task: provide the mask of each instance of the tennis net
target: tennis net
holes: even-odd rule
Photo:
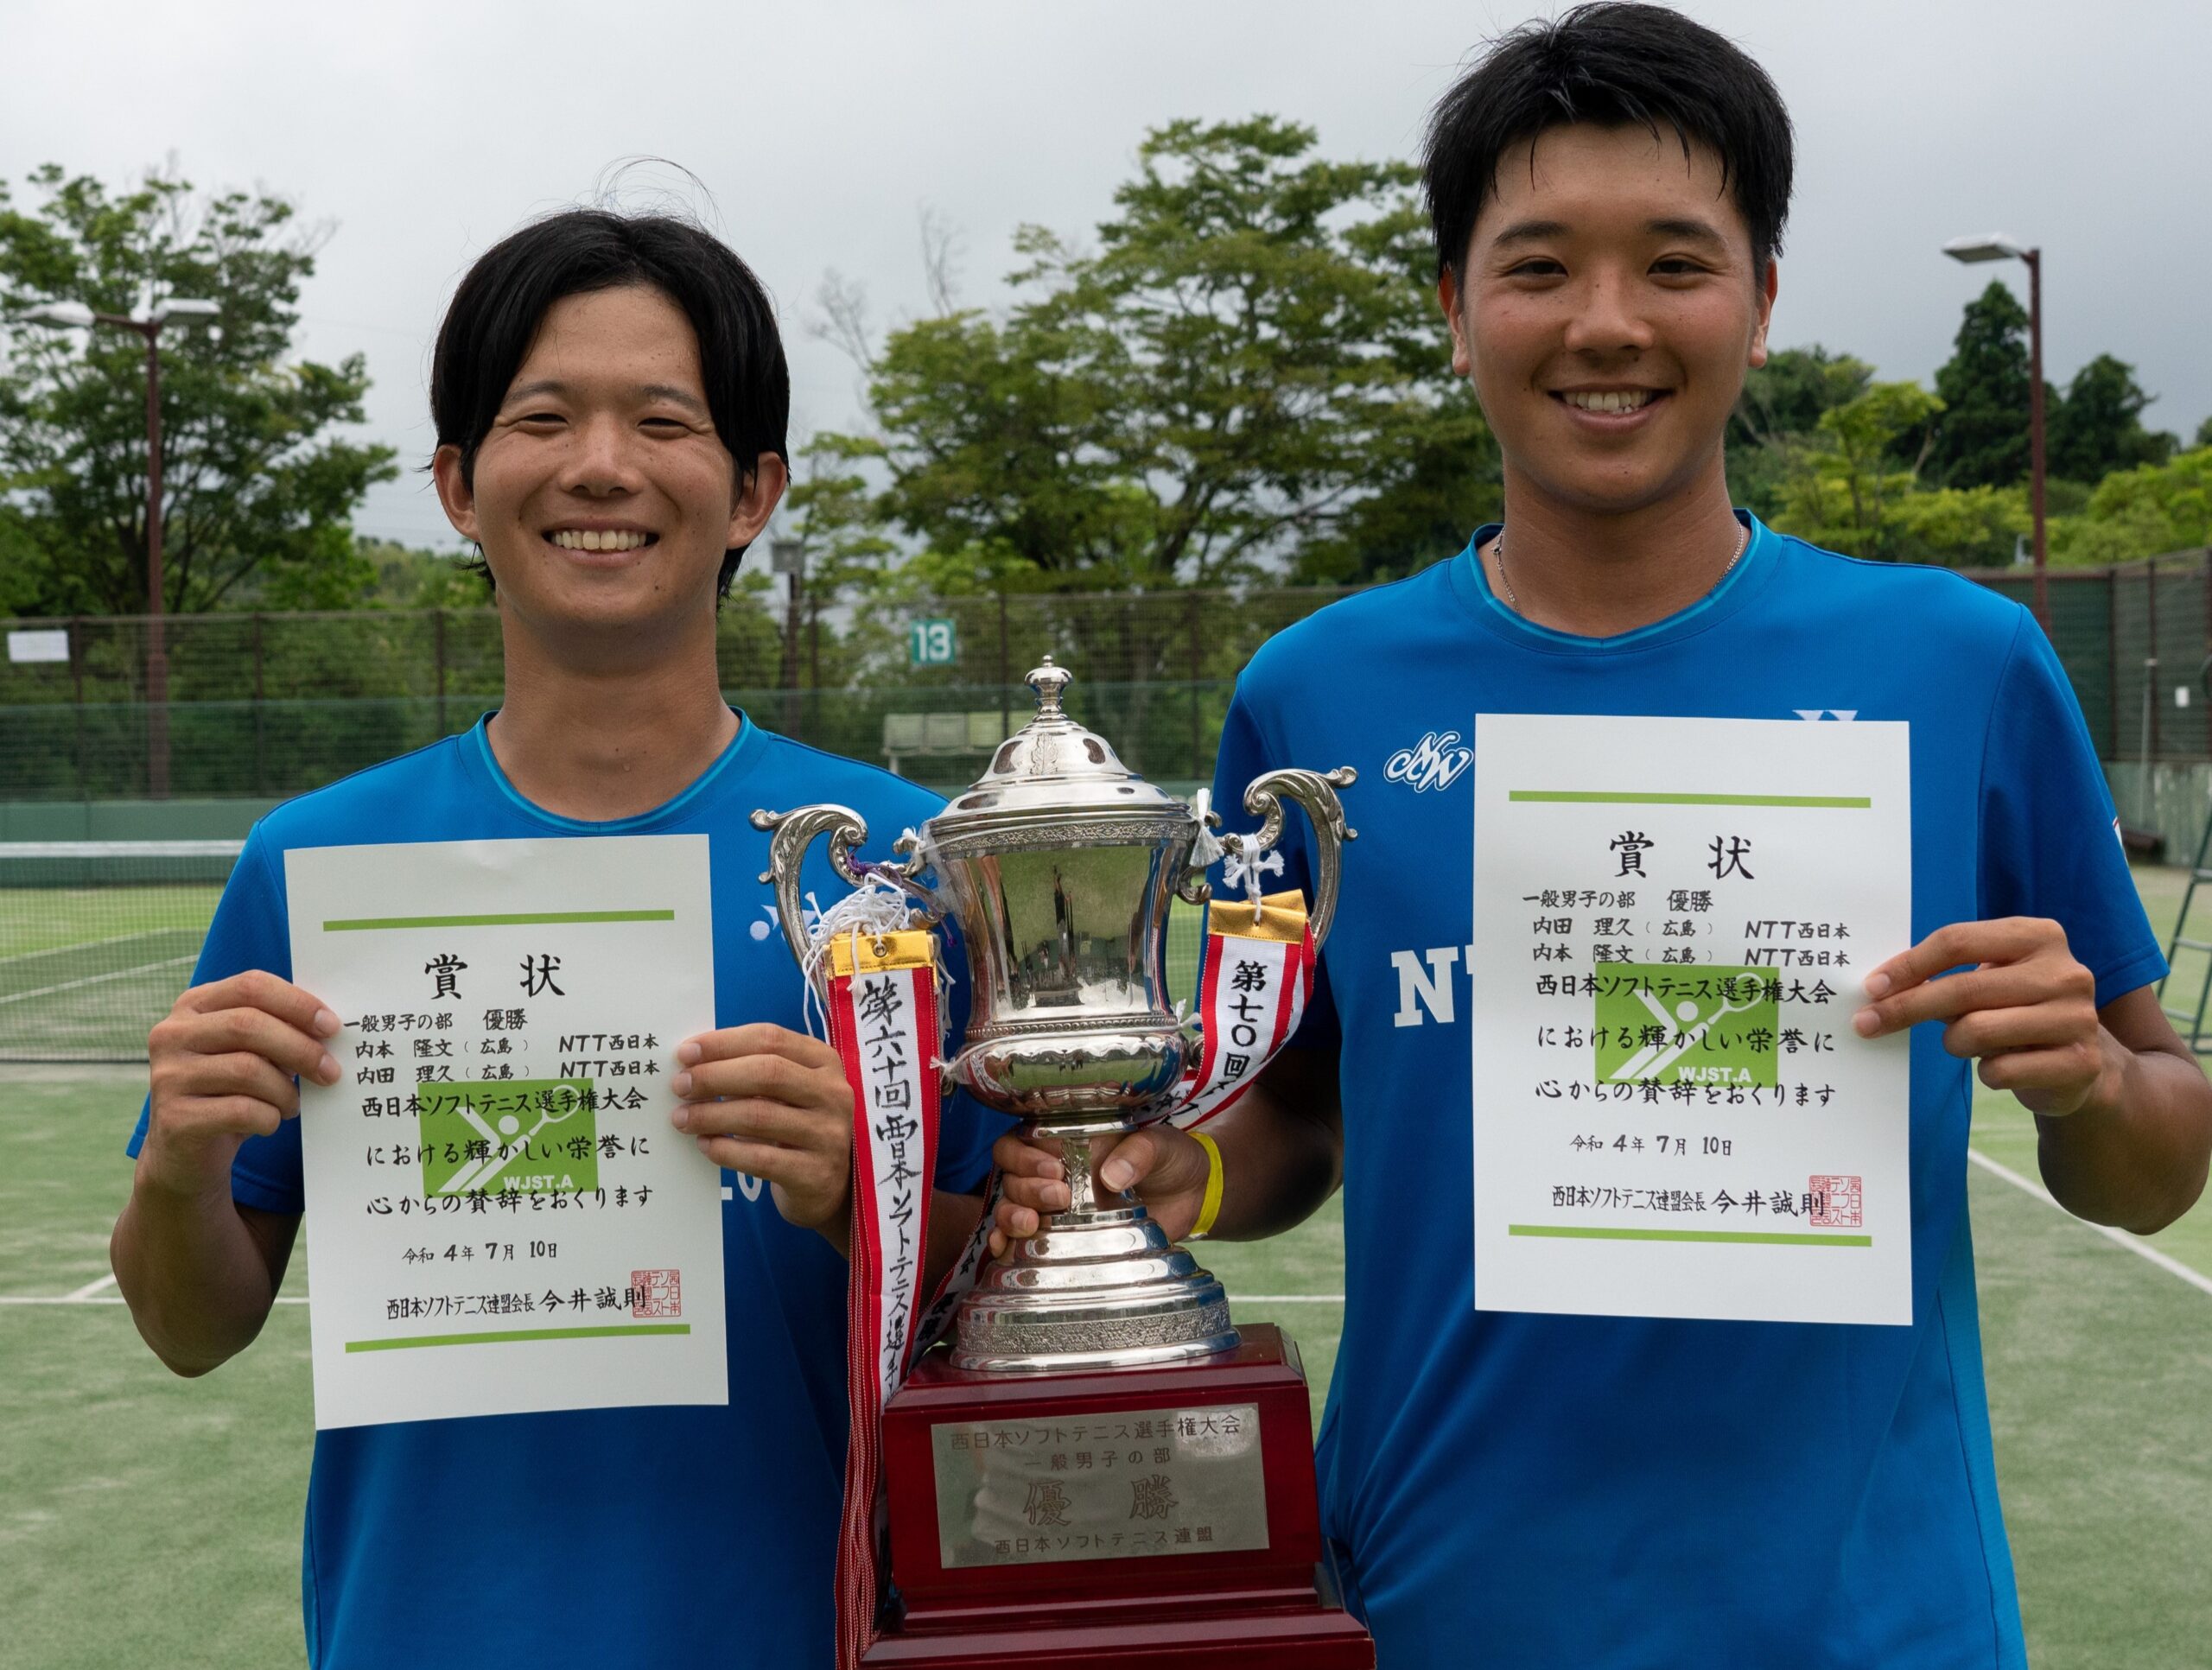
[[[145,1059],[148,1032],[188,986],[210,919],[242,842],[227,841],[0,842],[0,1062],[132,1062]],[[1188,1003],[1194,994],[1204,913],[1178,905],[1168,924],[1167,975],[1172,997]]]
[[[0,1062],[129,1062],[145,1058],[148,1032],[187,986],[220,891],[243,843],[231,841],[0,842]]]

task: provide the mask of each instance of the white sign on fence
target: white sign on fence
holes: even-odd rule
[[[35,630],[11,630],[7,633],[9,658],[11,663],[67,663],[69,657],[67,629],[38,629]]]

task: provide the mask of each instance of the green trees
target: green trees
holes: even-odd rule
[[[199,194],[183,180],[154,175],[124,192],[50,165],[30,174],[19,194],[0,181],[0,324],[9,325],[0,385],[0,606],[18,613],[143,613],[147,597],[144,344],[136,334],[107,328],[82,333],[25,325],[22,314],[41,302],[71,301],[108,313],[133,314],[149,295],[217,298],[224,309],[218,327],[172,328],[162,333],[164,597],[172,612],[256,600],[267,607],[339,606],[357,600],[375,585],[375,568],[357,553],[349,520],[369,484],[392,476],[391,449],[335,438],[333,425],[360,422],[367,378],[359,356],[334,366],[287,359],[300,284],[313,270],[317,237],[294,227],[292,206],[264,194]]]
[[[1872,382],[1874,368],[1861,360],[1816,346],[1774,351],[1764,365],[1750,371],[1726,435],[1727,477],[1735,499],[1767,520],[1781,511],[1792,471],[1808,440],[1817,434],[1822,415],[1863,395]]]
[[[1942,403],[1942,417],[1926,451],[1925,471],[1934,484],[1960,487],[2011,486],[2027,478],[2030,460],[2030,363],[2027,311],[2006,286],[1993,280],[1980,295],[1967,305],[1952,358],[1935,375],[1936,393]],[[2046,391],[2046,413],[2056,406],[2056,395]]]
[[[1876,383],[1866,364],[1819,347],[1777,352],[1750,377],[1728,432],[1728,471],[1736,498],[1782,530],[1860,556],[1969,567],[2008,564],[2030,531],[2029,358],[2025,311],[2005,287],[1994,283],[1967,305],[1952,358],[1936,372],[1933,396],[1911,383]],[[2151,400],[2125,361],[2101,353],[2081,367],[2063,397],[2046,390],[2046,449],[2050,550],[2054,562],[2109,562],[2180,548],[2192,523],[2187,510],[2170,517],[2158,467],[2174,456],[2175,437],[2146,429],[2140,418]]]
[[[2083,365],[2069,384],[2063,400],[2048,417],[2047,467],[2051,475],[2082,484],[2096,484],[2114,472],[2165,461],[2179,444],[2173,435],[2145,429],[2140,416],[2153,398],[2138,385],[2132,367],[2108,353],[2101,353]]]
[[[1924,474],[1936,486],[2007,488],[2026,481],[2030,473],[2029,353],[2027,312],[2006,286],[1994,282],[1966,308],[1953,357],[1936,374],[1936,391],[1944,403],[1943,413],[1926,438]],[[2045,385],[2046,470],[2056,479],[2092,486],[2113,472],[2164,461],[2179,444],[2173,435],[2145,429],[2140,416],[2152,399],[2136,381],[2133,366],[2103,352],[2082,365],[2063,395]]]
[[[1033,226],[1019,233],[1014,304],[1001,316],[950,306],[861,348],[873,434],[826,438],[837,457],[881,473],[872,511],[919,547],[909,565],[938,588],[1119,589],[1230,583],[1268,571],[1341,580],[1407,571],[1452,551],[1497,498],[1496,452],[1471,397],[1453,384],[1429,285],[1427,242],[1405,165],[1331,162],[1315,156],[1313,130],[1265,116],[1212,125],[1181,121],[1152,131],[1090,244]],[[849,493],[832,518],[851,525]]]
[[[1820,413],[1814,437],[1785,441],[1788,472],[1772,525],[1826,547],[1867,558],[1937,562],[1951,566],[2009,562],[2017,537],[2030,526],[2024,492],[2017,486],[1923,487],[1913,466],[1897,462],[1900,448],[1916,435],[1924,436],[1946,415],[1942,402],[1910,382],[1870,383],[1854,397]]]
[[[2145,464],[2107,476],[2094,491],[2082,514],[2063,519],[2053,531],[2052,560],[2085,566],[2120,561],[2212,544],[2212,443],[2176,454],[2164,462]]]

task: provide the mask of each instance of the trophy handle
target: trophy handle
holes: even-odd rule
[[[1176,887],[1176,896],[1186,904],[1202,907],[1207,905],[1213,895],[1206,877],[1210,861],[1201,854],[1194,858]],[[1200,822],[1200,836],[1202,841],[1207,832],[1218,829],[1222,821],[1219,815],[1209,808]]]
[[[836,873],[856,887],[864,884],[862,875],[855,869],[853,854],[868,837],[868,825],[857,812],[842,805],[824,803],[784,813],[761,809],[752,813],[750,821],[756,829],[772,832],[769,867],[758,879],[774,886],[777,906],[786,944],[795,960],[804,967],[810,940],[801,887],[804,858],[816,838],[827,832],[830,837],[830,860]]]
[[[1348,827],[1338,791],[1356,783],[1357,772],[1349,765],[1325,773],[1290,767],[1265,773],[1249,784],[1243,801],[1247,813],[1264,817],[1261,829],[1251,836],[1230,835],[1222,838],[1223,848],[1251,863],[1279,843],[1284,824],[1283,800],[1292,801],[1306,810],[1316,835],[1313,905],[1308,922],[1317,953],[1327,938],[1336,911],[1342,869],[1342,844],[1357,838],[1357,831]]]
[[[789,950],[804,968],[810,942],[802,891],[802,873],[806,854],[816,839],[825,833],[830,836],[829,857],[835,873],[855,887],[864,886],[870,877],[884,879],[918,900],[928,926],[943,920],[944,907],[916,878],[927,867],[914,837],[903,835],[894,846],[899,860],[873,864],[855,860],[855,851],[868,839],[868,824],[857,812],[837,803],[825,803],[781,813],[764,809],[753,811],[750,820],[755,828],[772,832],[769,868],[759,876],[762,883],[773,883],[779,916]]]

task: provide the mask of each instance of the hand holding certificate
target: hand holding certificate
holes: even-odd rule
[[[1865,983],[1870,1004],[1853,1017],[1854,1030],[1866,1038],[1885,1036],[1927,1020],[1944,1020],[1944,1047],[1955,1057],[1981,1058],[1979,1074],[1986,1085],[2013,1092],[2031,1110],[2046,1115],[2072,1114],[2091,1098],[2102,1077],[2125,1071],[2126,1053],[2101,1025],[2095,1000],[2095,976],[2071,954],[2063,925],[2047,918],[2017,918],[1948,925],[1869,974]]]
[[[823,1231],[842,1250],[846,1241],[850,1197],[852,1096],[836,1051],[818,1039],[769,1024],[759,1023],[715,1032],[685,1042],[677,1052],[683,1069],[671,1083],[674,1093],[687,1099],[673,1117],[677,1129],[694,1134],[700,1150],[720,1166],[759,1178],[771,1185],[778,1211],[791,1223]]]
[[[149,1117],[141,1171],[175,1194],[229,1194],[231,1164],[247,1137],[271,1134],[301,1108],[297,1079],[334,1085],[342,1071],[326,1045],[340,1030],[338,1018],[311,993],[258,969],[188,990],[149,1035]]]

